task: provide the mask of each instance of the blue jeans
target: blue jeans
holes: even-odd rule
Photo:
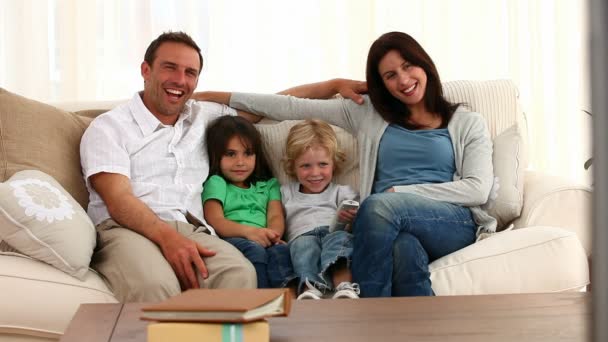
[[[428,264],[435,260],[469,245],[475,241],[476,225],[469,208],[429,199],[417,195],[405,193],[379,193],[370,196],[362,204],[353,223],[354,247],[352,262],[353,280],[359,283],[362,297],[417,296],[433,295]]]
[[[289,247],[285,244],[273,245],[266,248],[255,242],[244,238],[225,238],[224,240],[230,243],[238,249],[253,265],[256,271],[258,288],[271,288],[284,287],[290,281],[295,278],[290,258]]]
[[[307,279],[322,291],[333,288],[330,271],[331,266],[342,259],[349,265],[352,252],[352,234],[341,230],[329,233],[329,226],[322,226],[316,228],[297,237],[288,243],[291,256],[292,263],[296,275],[299,279],[298,293],[301,293]]]

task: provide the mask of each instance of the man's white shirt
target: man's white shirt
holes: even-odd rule
[[[90,186],[89,177],[101,172],[121,174],[129,178],[134,196],[141,200],[163,220],[187,222],[186,217],[187,211],[204,223],[201,198],[202,186],[208,175],[209,169],[208,155],[205,140],[205,130],[214,119],[226,115],[236,115],[236,110],[217,103],[189,100],[174,126],[163,125],[145,106],[141,98],[140,93],[136,93],[130,101],[96,118],[84,133],[80,146],[81,164],[89,195],[88,214],[96,225],[111,217],[106,206],[96,191]]]

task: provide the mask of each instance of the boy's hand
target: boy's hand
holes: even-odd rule
[[[338,214],[339,220],[340,222],[347,223],[352,223],[357,213],[358,209],[351,209],[349,210],[340,210]]]

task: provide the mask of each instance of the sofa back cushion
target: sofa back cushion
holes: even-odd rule
[[[92,119],[83,117],[12,93],[0,88],[0,181],[4,182],[18,171],[30,169],[39,170],[53,177],[66,189],[83,208],[87,208],[88,200],[88,195],[81,171],[79,152],[80,139],[84,131]]]
[[[486,120],[491,137],[494,138],[517,123],[525,134],[527,130],[524,114],[518,102],[518,92],[517,88],[513,82],[509,80],[499,80],[479,81],[461,80],[459,81],[452,81],[443,83],[444,96],[451,102],[456,103],[462,103],[472,111],[482,114]]]

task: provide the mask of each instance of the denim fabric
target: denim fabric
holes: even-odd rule
[[[361,285],[361,297],[417,296],[433,295],[428,267],[430,262],[469,245],[475,241],[476,227],[470,209],[449,203],[436,201],[413,194],[403,193],[380,193],[369,196],[362,204],[353,223],[353,248],[352,264],[353,280]]]
[[[301,293],[307,279],[323,292],[334,287],[331,279],[331,275],[329,271],[330,267],[342,258],[346,259],[347,265],[350,264],[350,260],[352,253],[352,234],[341,230],[329,233],[329,226],[322,226],[316,228],[297,237],[288,243],[291,256],[292,263],[296,275],[299,279],[298,293]]]
[[[244,238],[225,238],[225,240],[237,248],[253,265],[256,271],[257,277],[258,288],[270,288],[283,287],[291,280],[295,278],[289,252],[288,246],[285,244],[274,245],[266,248],[255,242]]]

